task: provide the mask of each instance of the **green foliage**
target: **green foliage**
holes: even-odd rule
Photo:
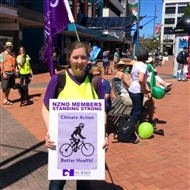
[[[148,48],[150,52],[152,49],[156,50],[154,49],[158,50],[160,46],[160,40],[153,40],[152,37],[150,38],[145,39],[143,38],[144,39],[140,38],[139,40],[141,45],[142,45]]]
[[[190,15],[190,3],[188,3],[187,6],[184,11],[184,15]]]

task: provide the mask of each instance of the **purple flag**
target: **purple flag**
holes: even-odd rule
[[[55,35],[59,33],[67,27],[70,22],[69,20],[69,16],[70,10],[68,10],[68,1],[66,0],[44,0],[44,20],[45,24],[44,29],[45,42],[44,51],[44,61],[48,68],[51,76],[55,74],[55,70],[53,64],[52,58],[53,50],[53,40],[52,40]]]

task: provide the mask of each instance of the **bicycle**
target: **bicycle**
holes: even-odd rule
[[[94,149],[95,149],[93,145],[90,143],[84,143],[84,141],[83,140],[78,143],[74,142],[74,140],[72,139],[70,139],[70,144],[68,143],[64,143],[60,148],[60,154],[65,157],[70,157],[68,156],[72,155],[73,152],[77,152],[80,148],[81,146],[81,152],[84,156],[88,157],[92,155],[94,153]]]

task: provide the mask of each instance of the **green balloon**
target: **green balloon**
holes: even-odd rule
[[[165,92],[163,88],[156,86],[155,85],[152,89],[152,96],[156,99],[161,99],[165,96]]]
[[[153,130],[153,126],[148,122],[144,122],[140,124],[138,128],[138,133],[141,138],[144,139],[150,138],[153,134],[154,128]]]

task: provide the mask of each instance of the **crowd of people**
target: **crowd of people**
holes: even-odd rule
[[[104,97],[106,101],[107,105],[106,110],[107,112],[111,107],[111,92],[114,92],[115,96],[121,97],[123,103],[133,107],[133,111],[132,116],[136,124],[139,119],[141,114],[142,108],[146,100],[149,99],[150,106],[150,110],[152,110],[149,114],[149,122],[153,122],[153,116],[154,104],[154,100],[151,95],[150,82],[152,74],[151,70],[154,71],[156,81],[156,85],[164,89],[165,93],[169,92],[172,88],[172,84],[165,81],[160,77],[156,69],[154,64],[155,60],[150,56],[148,51],[145,47],[140,47],[137,52],[135,58],[128,62],[124,59],[120,57],[121,53],[119,48],[116,48],[114,53],[112,57],[111,56],[110,49],[106,49],[102,53],[102,68],[97,62],[93,63],[88,54],[92,51],[92,47],[84,43],[86,47],[88,55],[88,59],[87,64],[85,68],[85,72],[89,72],[96,76],[98,76],[101,78],[102,84],[104,91]],[[30,63],[30,56],[26,53],[26,49],[22,46],[19,48],[19,52],[17,56],[13,51],[13,46],[11,42],[7,42],[5,46],[5,50],[0,54],[2,90],[3,94],[3,105],[12,105],[13,103],[9,100],[10,89],[14,86],[16,77],[19,72],[20,84],[21,86],[26,85],[28,86],[33,76],[33,72]],[[41,46],[38,53],[39,63],[38,71],[42,72],[43,65],[44,59],[44,46]],[[53,46],[53,53],[52,58],[55,69],[56,69],[58,61],[58,57],[57,49]],[[110,74],[114,76],[111,83],[102,76],[104,72],[104,76]],[[184,64],[180,63],[178,73],[183,70]],[[67,48],[67,56],[70,56],[69,51]],[[113,68],[110,67],[112,60],[113,62]],[[187,47],[182,50],[186,52]],[[129,83],[129,75],[130,77],[130,86]],[[187,61],[184,59],[186,65]],[[187,55],[186,53],[183,54]]]
[[[154,118],[155,101],[152,96],[150,84],[151,71],[147,68],[150,63],[153,71],[156,72],[148,51],[145,47],[141,47],[137,50],[136,57],[131,62],[127,62],[119,57],[119,49],[117,48],[114,54],[113,60],[111,60],[109,48],[102,52],[102,65],[98,64],[92,64],[89,57],[90,47],[81,42],[73,42],[68,48],[68,58],[69,64],[67,69],[63,71],[66,79],[65,85],[60,92],[56,94],[57,90],[56,89],[58,84],[59,78],[57,74],[52,77],[47,87],[42,108],[42,115],[47,131],[46,137],[45,138],[47,147],[51,149],[55,148],[55,142],[51,140],[51,137],[49,133],[49,99],[53,98],[64,99],[104,99],[105,103],[105,126],[107,121],[106,116],[112,106],[111,98],[113,97],[111,92],[114,91],[116,97],[120,97],[123,103],[132,107],[132,111],[131,115],[136,125],[136,127],[141,118],[142,111],[144,106],[148,107],[148,121],[155,127]],[[63,189],[66,180],[51,180],[50,183],[49,189]],[[166,83],[157,73],[157,85],[161,85],[167,94],[168,88],[172,89],[172,83]],[[89,189],[91,183],[84,181],[77,181],[77,189]],[[93,78],[97,79],[98,88],[94,87],[92,80],[86,80],[89,78],[89,74],[93,74]],[[108,148],[109,143],[107,134],[102,148]],[[89,84],[95,88],[89,88],[86,94],[82,93],[84,88]],[[114,76],[111,83],[104,77],[109,74]],[[111,61],[113,61],[114,68],[110,68]],[[95,93],[91,92],[95,89]]]
[[[132,111],[131,115],[136,125],[136,126],[141,119],[142,111],[144,106],[148,107],[148,122],[154,126],[154,111],[156,102],[151,91],[151,78],[154,72],[156,81],[156,85],[163,89],[166,93],[172,90],[172,84],[165,81],[160,77],[155,67],[153,58],[149,55],[149,51],[144,47],[139,47],[133,60],[129,62],[120,57],[120,49],[116,48],[113,57],[111,57],[109,48],[102,52],[102,65],[95,63],[90,59],[89,54],[92,49],[87,44],[80,42],[74,42],[67,48],[67,59],[68,65],[67,69],[62,71],[65,76],[65,85],[57,95],[57,86],[59,82],[58,74],[53,75],[47,87],[42,106],[42,116],[47,132],[45,138],[47,148],[51,149],[55,148],[55,143],[51,138],[49,131],[49,100],[53,98],[60,99],[103,99],[105,102],[105,140],[102,146],[103,149],[108,148],[109,144],[108,135],[106,132],[106,118],[109,111],[112,107],[112,101],[113,93],[114,91],[114,97],[121,97],[122,103],[132,107]],[[21,46],[19,49],[19,53],[17,56],[12,52],[13,46],[11,42],[6,42],[5,49],[0,55],[1,71],[1,77],[3,97],[3,105],[12,105],[13,103],[9,100],[10,89],[14,86],[15,82],[16,73],[19,73],[20,81],[21,86],[26,85],[28,86],[33,76],[33,72],[30,63],[30,57],[26,52],[25,47]],[[63,189],[66,181],[64,180],[51,180],[50,182],[49,189]],[[77,181],[77,189],[85,190],[90,188],[90,184],[89,181]],[[39,61],[40,63],[38,68],[39,72],[42,72],[44,58],[43,45],[39,51]],[[56,49],[54,48],[52,59],[56,70],[58,59],[58,55]],[[181,72],[186,64],[187,60],[184,59],[184,63],[179,64],[179,71]],[[111,82],[106,79],[105,75],[113,75]],[[83,93],[84,89],[88,91],[88,93]],[[111,68],[111,62],[113,62],[113,68]],[[92,80],[89,79],[92,74]],[[187,52],[184,47],[184,52]],[[96,83],[96,87],[93,85]]]

